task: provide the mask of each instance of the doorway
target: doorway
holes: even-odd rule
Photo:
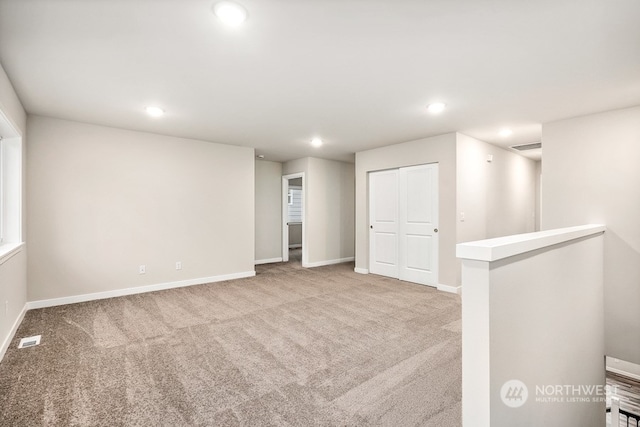
[[[369,246],[370,272],[411,282],[432,286],[438,286],[438,163],[373,172],[369,173],[369,211],[370,221]]]
[[[308,252],[306,242],[306,223],[305,200],[305,178],[304,173],[289,174],[282,177],[282,218],[283,222],[282,229],[282,256],[283,262],[295,261],[306,267],[308,259]]]

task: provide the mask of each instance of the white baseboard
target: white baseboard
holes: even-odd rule
[[[25,304],[22,310],[16,319],[11,329],[7,335],[0,348],[0,360],[1,362],[15,334],[23,319],[27,310],[28,310],[27,304]]]
[[[606,355],[606,370],[611,372],[635,379],[640,381],[640,365],[615,358]]]
[[[457,294],[460,294],[461,290],[461,286],[453,286],[441,284],[438,284],[436,288],[440,291]]]
[[[258,260],[255,260],[254,263],[256,265],[271,263],[274,263],[283,262],[283,258],[281,257],[277,257],[279,258],[274,258]]]
[[[27,302],[26,309],[34,309],[83,302],[136,294],[190,286],[223,281],[251,277],[255,276],[255,271],[246,271],[248,272],[235,273],[231,274],[200,278],[150,285],[120,289],[108,291],[57,298]]]
[[[359,274],[369,274],[369,270],[364,268],[355,267],[353,271]]]
[[[315,267],[331,265],[354,261],[356,257],[349,257],[345,258],[330,260],[316,262],[303,264],[303,267]]]

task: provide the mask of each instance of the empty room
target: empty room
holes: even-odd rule
[[[0,0],[0,426],[578,426],[629,425],[640,422],[640,167],[640,3],[636,0],[553,1],[283,0]]]

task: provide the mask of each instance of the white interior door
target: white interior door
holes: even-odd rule
[[[436,286],[438,282],[438,164],[429,164],[399,169],[399,256],[399,279],[422,284]]]
[[[378,172],[373,172],[369,174],[370,196],[370,228],[369,241],[370,247],[369,254],[370,258],[369,269],[371,273],[398,278],[398,211],[399,207],[398,198],[398,169]]]
[[[421,284],[436,286],[438,282],[438,164],[423,165],[369,173],[370,199],[369,272]]]

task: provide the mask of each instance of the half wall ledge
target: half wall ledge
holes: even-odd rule
[[[584,225],[536,232],[503,237],[457,244],[456,249],[456,258],[491,262],[543,248],[588,236],[603,233],[606,229],[605,225],[599,224]]]

